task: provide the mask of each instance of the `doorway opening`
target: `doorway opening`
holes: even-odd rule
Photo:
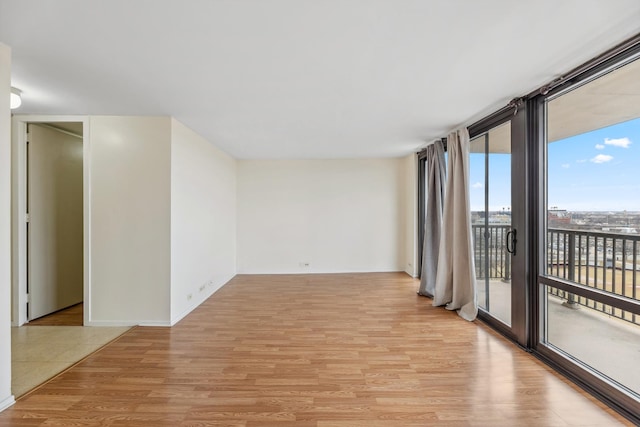
[[[90,262],[89,236],[90,232],[88,118],[84,116],[61,116],[15,115],[12,121],[12,224],[13,229],[12,252],[17,255],[13,258],[12,311],[12,326],[18,327],[49,314],[90,300],[89,268]],[[84,304],[82,312],[82,325],[86,325],[90,318],[90,305]]]
[[[26,143],[26,232],[27,236],[26,315],[28,322],[40,319],[36,324],[52,324],[44,321],[44,317],[55,318],[55,324],[62,326],[78,325],[78,316],[60,315],[64,313],[83,313],[78,308],[83,302],[83,122],[55,122],[51,123],[28,123]],[[73,311],[68,308],[76,306]]]

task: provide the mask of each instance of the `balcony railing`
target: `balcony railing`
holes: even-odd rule
[[[640,300],[640,239],[640,235],[554,228],[549,228],[547,234],[547,269],[546,274],[636,300]],[[473,225],[474,247],[477,278],[501,279],[507,282],[510,278],[510,257],[506,250],[506,235],[510,229],[510,225]],[[636,324],[640,324],[640,317],[632,313],[557,289],[549,287],[549,293],[565,300],[565,305],[571,307],[584,306]]]
[[[506,249],[506,241],[507,234],[511,229],[510,225],[490,225],[487,227],[484,225],[473,225],[472,228],[474,246],[476,277],[484,279],[501,279],[507,282],[511,277],[511,259]]]

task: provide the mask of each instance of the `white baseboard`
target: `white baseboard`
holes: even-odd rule
[[[96,327],[131,327],[135,326],[158,327],[169,327],[173,325],[168,321],[147,321],[141,320],[139,321],[129,321],[125,322],[121,321],[92,321],[88,322],[83,326]]]
[[[136,326],[140,323],[135,322],[111,321],[89,321],[84,324],[84,326],[99,327],[131,327]]]
[[[194,310],[213,294],[218,289],[215,289],[209,293],[204,295],[204,296],[201,300],[197,300],[190,305],[190,306],[181,313],[176,316],[172,317],[171,326],[173,326],[183,319],[185,317]]]
[[[145,327],[168,327],[172,326],[171,322],[167,321],[142,321],[137,325]]]
[[[12,395],[10,395],[10,396],[1,401],[0,402],[0,412],[1,412],[13,405],[15,402],[14,396]]]
[[[338,269],[301,269],[303,268],[295,269],[271,270],[244,270],[237,273],[239,275],[309,275],[332,274],[350,274],[373,273],[388,273],[405,272],[404,268],[398,267],[397,268],[379,269],[344,269],[346,270]]]
[[[418,277],[417,273],[413,270],[412,269],[408,269],[404,271],[406,274],[413,278],[417,278]]]
[[[197,300],[181,313],[176,316],[172,318],[170,327],[176,324],[180,321],[199,306],[216,292],[228,283],[235,277],[235,274],[231,276],[226,280],[222,281],[221,283],[210,290],[199,300]]]
[[[235,277],[235,273],[224,280],[223,280],[218,285],[208,289],[206,293],[202,295],[202,298],[194,301],[188,308],[178,315],[172,318],[171,321],[147,321],[143,320],[135,321],[90,321],[84,324],[85,326],[98,327],[122,327],[127,326],[131,327],[135,326],[154,327],[170,327],[176,324],[190,313],[212,295]]]

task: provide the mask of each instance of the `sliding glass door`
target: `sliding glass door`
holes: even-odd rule
[[[544,187],[540,238],[543,243],[539,247],[539,279],[540,321],[539,344],[543,352],[608,396],[614,395],[628,407],[639,407],[640,385],[640,183],[638,176],[640,169],[640,60],[628,60],[624,63],[616,64],[580,84],[548,97],[544,102],[545,118]]]
[[[472,139],[470,158],[470,197],[476,273],[479,307],[509,327],[511,326],[511,262],[510,245],[513,232],[511,217],[511,129],[510,122],[506,122]]]
[[[524,172],[527,168],[522,164],[524,149],[523,127],[515,109],[507,111],[502,120],[485,125],[485,130],[477,131],[472,134],[470,157],[469,184],[476,276],[478,288],[478,302],[482,317],[511,337],[524,344],[527,340],[525,300],[521,297],[526,293],[525,257],[526,253],[526,232],[523,215],[525,199],[520,196],[524,193]]]

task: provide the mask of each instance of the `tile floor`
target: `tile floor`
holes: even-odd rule
[[[130,327],[91,327],[69,326],[24,326],[12,329],[12,391],[16,399],[66,369],[127,331]]]

